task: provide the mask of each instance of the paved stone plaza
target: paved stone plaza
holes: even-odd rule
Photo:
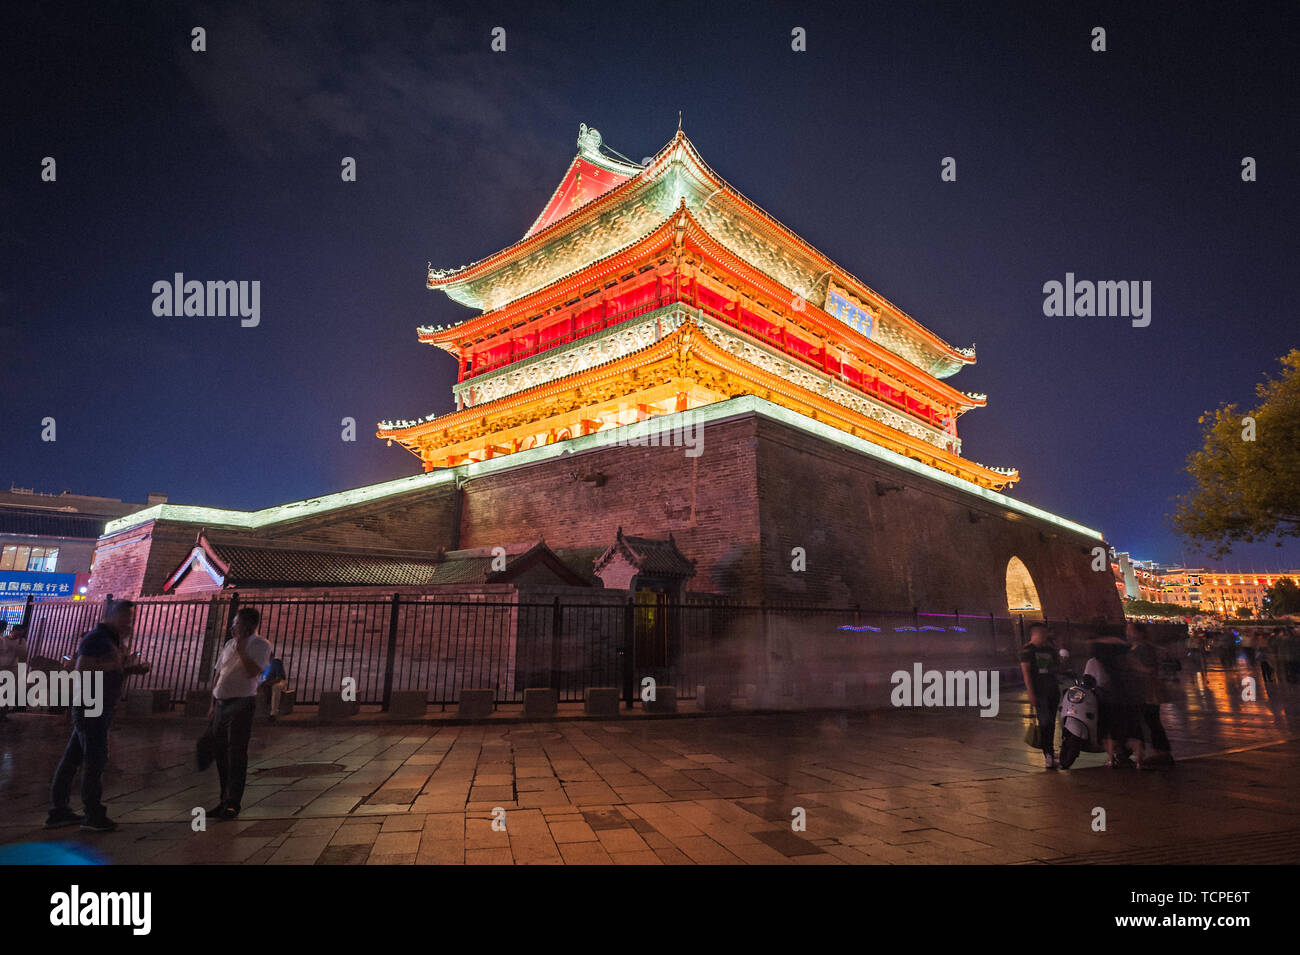
[[[240,819],[191,832],[190,810],[217,802],[216,772],[194,773],[191,753],[202,722],[171,716],[125,719],[115,728],[104,794],[119,831],[108,835],[42,830],[49,779],[67,734],[64,717],[16,714],[0,726],[0,844],[50,840],[86,844],[117,863],[423,864],[428,863],[770,863],[774,864],[1104,862],[1300,863],[1300,807],[1292,798],[1300,779],[1299,687],[1243,704],[1230,678],[1213,669],[1203,683],[1195,679],[1163,714],[1180,761],[1175,768],[1152,772],[1103,768],[1100,756],[1085,754],[1071,772],[1045,772],[1039,754],[1023,747],[1023,694],[1006,694],[1000,716],[984,720],[969,710],[896,710],[869,713],[748,715],[528,723],[319,726],[258,724],[250,751],[249,787]],[[1107,832],[1092,832],[1093,807],[1106,809]],[[806,809],[807,831],[791,831],[793,808]],[[491,828],[495,808],[505,809],[506,832]]]

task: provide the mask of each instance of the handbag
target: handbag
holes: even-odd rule
[[[1041,727],[1037,719],[1036,711],[1032,709],[1026,719],[1025,737],[1024,737],[1026,746],[1036,749],[1042,749],[1042,734]]]
[[[215,742],[212,730],[210,726],[197,741],[195,754],[197,771],[201,772],[207,769],[215,759]]]

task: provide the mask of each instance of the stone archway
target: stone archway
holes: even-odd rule
[[[1043,619],[1042,606],[1035,583],[1024,562],[1016,556],[1011,556],[1006,569],[1006,589],[1008,612],[1014,616],[1021,616],[1032,619]]]

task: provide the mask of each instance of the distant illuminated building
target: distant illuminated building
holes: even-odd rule
[[[1203,568],[1169,568],[1136,566],[1135,572],[1138,588],[1137,599],[1189,607],[1205,612],[1229,616],[1244,608],[1257,615],[1265,610],[1265,593],[1282,579],[1289,579],[1300,584],[1300,571],[1276,572],[1228,572]]]

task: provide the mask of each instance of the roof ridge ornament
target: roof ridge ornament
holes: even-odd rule
[[[581,123],[577,140],[577,146],[581,154],[591,154],[597,157],[601,157],[600,151],[604,141],[598,130],[593,127],[588,127],[585,123]]]

